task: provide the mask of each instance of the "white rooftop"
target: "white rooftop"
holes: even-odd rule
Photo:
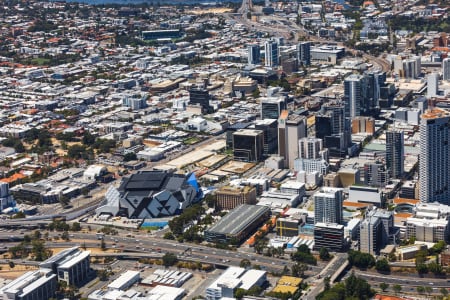
[[[127,285],[129,282],[140,278],[140,272],[138,271],[134,271],[128,270],[108,285],[108,288],[111,289],[115,289],[119,290],[124,288],[123,287]]]
[[[89,251],[81,251],[74,254],[74,255],[70,257],[60,265],[59,264],[59,268],[66,269],[70,268],[88,257],[89,257],[91,252]]]

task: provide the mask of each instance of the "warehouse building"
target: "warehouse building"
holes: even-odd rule
[[[233,240],[237,242],[240,242],[261,225],[270,218],[270,208],[265,206],[242,204],[231,211],[218,222],[214,225],[205,231],[205,239],[209,242],[215,242],[213,243],[222,242],[227,243]]]
[[[126,290],[134,284],[140,280],[140,271],[135,271],[129,270],[122,274],[116,279],[108,285],[108,290]]]

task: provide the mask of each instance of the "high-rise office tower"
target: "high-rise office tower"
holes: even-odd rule
[[[439,202],[448,205],[450,198],[450,150],[449,145],[450,131],[449,129],[450,115],[447,111],[437,108],[433,108],[422,114],[419,128],[420,138],[419,175],[419,198],[421,202]]]
[[[321,112],[316,117],[315,125],[316,137],[324,140],[324,147],[328,148],[331,156],[342,157],[346,155],[351,142],[351,128],[350,119],[345,118],[345,106],[338,103],[328,103],[324,105],[323,104]]]
[[[334,188],[324,187],[314,194],[314,212],[315,216],[314,223],[320,223],[318,222],[329,223],[335,223],[340,224],[342,221],[342,217],[343,213],[342,209],[343,195],[343,190],[339,188]]]
[[[374,255],[378,254],[381,247],[383,238],[382,237],[383,232],[382,231],[382,223],[380,219],[376,217],[366,217],[362,222],[361,220],[359,231],[360,239],[359,241],[360,251],[364,253],[368,253]]]
[[[402,61],[403,72],[402,77],[409,79],[413,79],[418,77],[420,75],[421,71],[421,61],[420,56],[416,56],[409,59],[406,59]]]
[[[427,76],[427,97],[429,98],[436,97],[438,94],[439,74],[435,73],[434,73],[432,73]]]
[[[275,67],[279,65],[279,52],[278,43],[274,41],[270,40],[265,42],[265,66],[268,67]]]
[[[321,158],[320,151],[322,150],[323,146],[323,140],[318,138],[308,138],[306,137],[299,140],[299,156],[300,158],[311,159],[316,159]]]
[[[213,107],[210,106],[209,99],[210,101],[210,96],[209,92],[206,88],[196,87],[192,87],[189,91],[189,104],[193,104],[201,106],[202,112],[205,113],[209,113],[213,112]]]
[[[379,251],[389,242],[391,238],[394,239],[395,233],[394,234],[393,215],[393,211],[374,210],[370,210],[366,215],[364,220],[360,224],[360,251],[365,253],[369,253],[373,255],[379,254]]]
[[[250,162],[255,162],[259,161],[263,158],[264,146],[264,132],[260,130],[245,129],[241,129],[233,133],[233,155],[235,160]]]
[[[260,64],[261,60],[260,49],[260,45],[256,44],[252,44],[248,46],[248,64],[253,65],[255,65]]]
[[[353,74],[344,79],[344,93],[345,115],[348,118],[353,118],[361,115],[361,106],[366,107],[367,95],[367,84],[365,76]]]
[[[442,63],[442,66],[443,80],[450,81],[450,58],[445,58]]]
[[[386,132],[386,166],[389,172],[391,177],[396,178],[400,178],[403,176],[404,168],[404,135],[403,131],[397,130],[390,130]]]
[[[389,179],[389,175],[384,165],[378,162],[368,162],[364,164],[364,184],[369,186],[380,187],[384,187],[387,183]]]
[[[386,72],[365,72],[364,76],[366,77],[367,85],[367,101],[363,104],[365,104],[362,108],[363,111],[362,114],[366,112],[370,114],[375,112],[380,107],[379,103],[381,92],[381,88],[386,85]]]
[[[287,102],[285,97],[280,97],[276,98],[261,98],[261,119],[278,119],[281,113],[281,111],[286,110],[287,106]]]
[[[421,70],[421,56],[413,56],[412,58],[416,63],[415,62],[416,72],[416,77],[419,77],[420,76],[422,71]]]
[[[264,135],[264,140],[263,144],[264,148],[264,155],[268,156],[268,155],[277,153],[278,149],[278,119],[265,119],[261,120],[255,120],[255,129],[263,131]]]
[[[303,66],[308,66],[311,64],[311,60],[310,53],[311,43],[309,42],[302,42],[298,44],[297,45],[297,57],[299,64],[301,64]]]
[[[290,169],[294,169],[294,160],[298,157],[299,153],[298,143],[299,139],[307,136],[307,129],[306,118],[303,116],[293,114],[289,115],[289,111],[285,110],[281,113],[278,124],[278,151],[279,155],[283,157],[285,161],[285,167]]]

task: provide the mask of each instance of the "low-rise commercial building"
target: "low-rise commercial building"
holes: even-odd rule
[[[267,272],[259,270],[245,270],[244,268],[234,267],[229,267],[223,274],[206,289],[206,299],[211,300],[219,300],[225,298],[234,298],[234,293],[236,289],[240,288],[246,290],[248,290],[255,286],[262,286],[267,280],[266,276]]]
[[[125,290],[132,286],[132,285],[140,280],[140,272],[138,271],[133,271],[129,270],[122,274],[116,279],[108,285],[108,289],[111,290]]]
[[[270,217],[270,208],[264,206],[243,204],[235,208],[214,225],[208,229],[204,233],[206,241],[215,243],[220,242],[228,243],[231,241],[236,242],[240,242],[259,226],[265,222]]]
[[[239,205],[244,204],[256,204],[256,188],[251,186],[242,186],[234,187],[226,186],[219,189],[216,193],[216,209],[224,209],[228,210],[233,209]]]

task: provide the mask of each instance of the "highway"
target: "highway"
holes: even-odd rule
[[[394,276],[375,273],[365,271],[355,270],[355,274],[360,277],[366,280],[370,283],[379,283],[383,282],[393,285],[398,284],[402,286],[408,286],[410,289],[419,286],[428,286],[438,288],[444,287],[445,288],[450,288],[450,283],[448,280],[439,278],[426,278],[407,276],[401,276],[397,275]]]
[[[130,253],[129,257],[161,257],[161,253],[171,252],[177,255],[181,259],[189,261],[198,261],[213,264],[219,266],[239,266],[242,259],[249,259],[254,265],[258,265],[264,270],[275,272],[281,272],[286,265],[289,269],[294,263],[288,259],[268,257],[252,253],[251,254],[228,250],[211,248],[201,245],[186,243],[179,243],[175,241],[158,238],[140,233],[119,232],[119,235],[110,236],[106,234],[104,240],[107,249],[116,249],[123,253]],[[55,242],[54,238],[60,235],[60,232],[50,232],[49,237],[49,241],[46,241],[46,246],[52,248],[82,246],[99,248],[101,243],[95,232],[89,233],[70,233],[70,241],[66,242],[60,240]],[[0,232],[0,239],[23,239],[24,234],[20,234],[12,232]],[[2,244],[3,247],[10,247],[18,243],[16,242],[7,242]],[[314,268],[310,272],[317,274],[320,268]],[[106,256],[124,256],[121,254],[115,254],[111,253]]]
[[[313,300],[317,298],[317,295],[321,293],[325,287],[324,280],[327,277],[331,278],[337,276],[335,275],[338,271],[340,273],[341,266],[347,262],[347,253],[336,253],[333,258],[327,266],[319,273],[320,277],[318,280],[311,279],[310,282],[314,281],[315,285],[311,289],[307,290],[307,293],[301,298],[307,300]],[[332,284],[332,282],[329,283]]]

